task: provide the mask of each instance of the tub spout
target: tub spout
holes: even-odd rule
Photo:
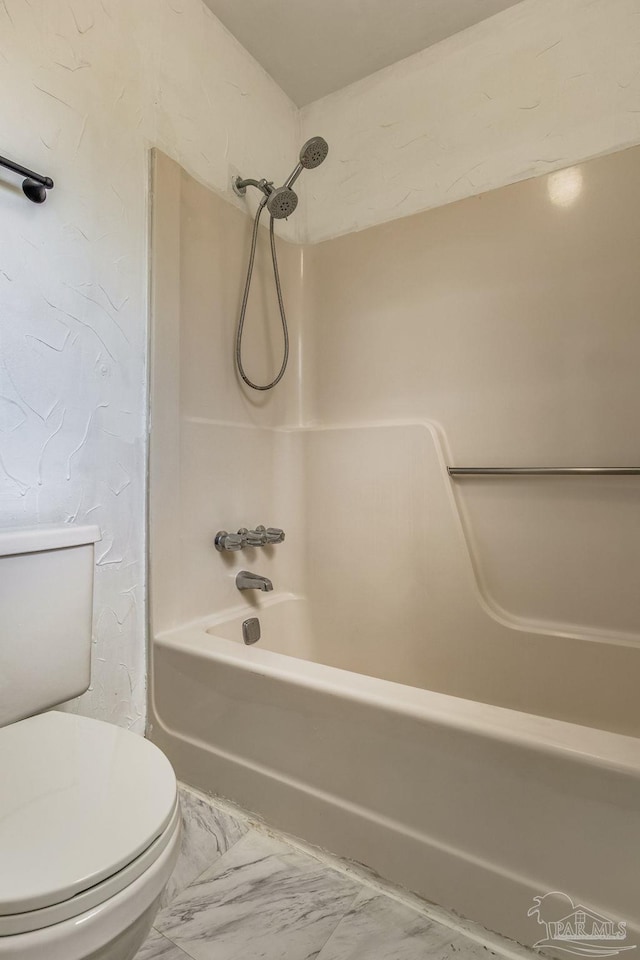
[[[236,577],[236,585],[239,590],[257,589],[266,592],[273,590],[273,584],[268,578],[246,571],[240,571]]]

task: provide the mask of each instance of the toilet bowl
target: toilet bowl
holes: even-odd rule
[[[95,547],[102,535],[95,525],[53,524],[0,530],[0,960],[132,960],[151,927],[163,891],[177,857],[180,834],[180,815],[175,774],[168,760],[157,747],[141,737],[101,721],[50,709],[85,693],[90,685]]]
[[[162,893],[176,861],[180,839],[180,815],[176,779],[170,763],[158,748],[143,738],[104,722],[53,711],[13,722],[0,730],[0,960],[132,960],[150,930]]]

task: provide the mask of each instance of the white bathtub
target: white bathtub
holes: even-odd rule
[[[253,604],[155,636],[152,646],[152,738],[167,752],[181,778],[198,788],[236,801],[278,828],[371,868],[387,879],[523,943],[533,944],[543,936],[542,927],[527,914],[535,896],[558,890],[604,915],[627,923],[627,945],[640,941],[640,739],[450,696],[322,664],[322,650],[316,648],[305,601],[287,593],[257,598]],[[242,643],[242,620],[258,614],[263,638],[253,647]]]

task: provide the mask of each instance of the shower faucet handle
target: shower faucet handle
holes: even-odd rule
[[[282,529],[269,527],[265,530],[266,538],[266,542],[270,544],[275,544],[283,542],[285,539],[285,533]]]
[[[270,544],[275,544],[283,542],[285,538],[285,532],[279,528],[265,528],[263,524],[254,529],[240,528],[235,535],[224,530],[218,532],[215,537],[214,542],[216,549],[221,552],[226,551],[237,551],[246,548],[260,547]]]
[[[242,536],[238,534],[231,534],[224,530],[217,533],[214,540],[214,545],[218,551],[237,551],[242,549],[244,545]]]
[[[279,528],[274,528],[270,527],[265,529],[264,524],[257,527],[255,532],[259,534],[263,537],[263,544],[274,544],[283,542],[285,538],[285,534],[283,530]]]
[[[260,526],[253,530],[249,530],[245,528],[241,528],[238,532],[238,534],[242,539],[243,546],[250,547],[259,547],[264,546],[267,541],[265,528]]]

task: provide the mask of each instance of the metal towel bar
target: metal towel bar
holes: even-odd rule
[[[0,157],[0,166],[13,172],[24,178],[22,188],[25,195],[28,199],[35,203],[43,203],[46,199],[47,195],[47,191],[53,189],[54,183],[50,177],[39,174],[22,165],[1,156]]]
[[[447,466],[448,473],[451,478],[461,478],[467,476],[633,476],[640,475],[640,468],[570,468],[536,467],[457,467]]]

